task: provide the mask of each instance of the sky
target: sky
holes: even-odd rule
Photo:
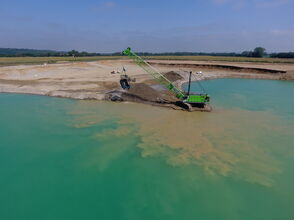
[[[0,0],[0,48],[19,48],[48,49],[66,51],[74,49],[80,51],[109,53],[121,51],[130,46],[134,51],[147,52],[240,52],[253,49],[258,46],[266,48],[268,52],[294,51],[294,0],[136,0],[21,0]]]

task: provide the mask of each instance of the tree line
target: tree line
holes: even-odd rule
[[[74,50],[68,51],[64,51],[44,50],[24,49],[4,48],[0,48],[0,57],[73,57],[78,56],[76,57],[89,56],[101,56],[101,54],[99,53],[95,53],[81,52]]]
[[[0,57],[79,57],[102,56],[119,56],[123,55],[119,52],[113,53],[98,53],[80,52],[76,50],[66,51],[43,50],[25,49],[4,48],[0,48]],[[262,47],[257,47],[252,51],[244,51],[241,53],[229,52],[231,53],[222,53],[190,52],[174,52],[160,53],[138,52],[137,54],[141,56],[213,56],[248,57],[262,57],[285,58],[294,58],[294,52],[270,53],[266,53],[266,49]]]

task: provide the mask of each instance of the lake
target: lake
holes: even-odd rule
[[[30,95],[8,94],[0,94],[0,219],[10,220],[19,219],[72,219],[166,219],[170,220],[187,219],[294,219],[294,171],[294,82],[244,79],[218,79],[201,82],[211,97],[213,109],[211,113],[177,111],[135,103],[114,103],[94,101],[83,101]],[[198,84],[194,82],[191,91],[198,92]]]

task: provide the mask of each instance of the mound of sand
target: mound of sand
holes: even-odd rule
[[[169,80],[172,82],[179,80],[182,80],[183,78],[181,75],[173,71],[171,71],[164,74],[164,76]]]
[[[132,84],[130,89],[128,91],[127,96],[131,97],[135,99],[140,99],[144,101],[150,101],[154,102],[159,100],[158,99],[160,96],[160,92],[159,92],[148,85],[147,85],[144,83],[135,83],[137,84]]]

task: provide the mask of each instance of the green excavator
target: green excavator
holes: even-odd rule
[[[132,48],[127,48],[127,49],[123,51],[123,55],[127,55],[130,58],[139,66],[148,73],[152,75],[155,80],[156,80],[175,95],[179,100],[180,105],[182,104],[183,107],[188,109],[189,110],[190,110],[194,107],[203,108],[209,103],[210,99],[209,95],[205,93],[201,93],[197,94],[193,93],[190,93],[191,75],[191,71],[190,73],[188,89],[187,93],[178,88],[169,80],[157,70],[153,67],[147,62],[137,55],[130,49]]]

